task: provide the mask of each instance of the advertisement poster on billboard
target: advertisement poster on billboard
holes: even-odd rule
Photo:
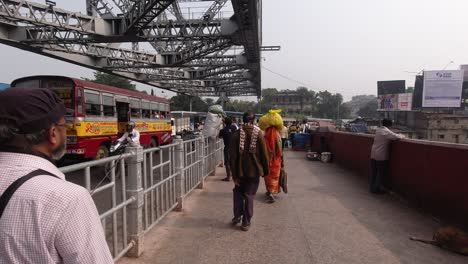
[[[378,111],[411,111],[412,109],[412,102],[413,94],[411,93],[404,93],[400,94],[395,94],[379,95],[378,98]]]
[[[397,110],[400,111],[410,111],[412,110],[412,106],[413,94],[411,93],[404,93],[398,95],[398,105]]]
[[[424,74],[423,98],[422,105],[424,107],[460,107],[462,91],[464,71],[462,70],[452,70],[448,71],[425,71]]]
[[[379,95],[378,98],[378,111],[397,111],[398,105],[398,94],[386,94],[384,95]]]

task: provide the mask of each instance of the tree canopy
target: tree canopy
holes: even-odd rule
[[[85,78],[85,80],[97,83],[116,87],[129,90],[133,90],[136,91],[136,85],[131,83],[132,82],[128,79],[124,78],[102,72],[98,71],[94,72],[94,79],[91,79]]]
[[[171,111],[189,111],[190,109],[190,100],[192,100],[192,111],[197,112],[204,112],[208,111],[208,104],[199,97],[198,96],[194,96],[182,94],[176,96],[174,96],[170,99],[170,103]]]

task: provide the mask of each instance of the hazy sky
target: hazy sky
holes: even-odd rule
[[[376,94],[376,81],[381,80],[406,79],[407,85],[412,86],[414,79],[413,74],[404,71],[417,72],[423,69],[430,70],[438,70],[444,68],[451,61],[455,61],[446,69],[457,69],[460,64],[468,64],[468,0],[448,0],[444,1],[426,0],[328,0],[324,1],[312,0],[263,0],[263,45],[281,45],[281,52],[263,52],[263,67],[308,85],[309,89],[340,92],[348,99],[357,94]],[[18,77],[35,74],[58,74],[76,77],[92,77],[92,70],[0,45],[0,82],[9,82]],[[262,88],[295,89],[300,84],[278,76],[264,69],[262,79]],[[84,0],[67,1],[57,0],[57,6],[71,10],[84,11]]]

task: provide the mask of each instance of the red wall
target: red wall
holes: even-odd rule
[[[464,225],[468,224],[468,145],[458,145],[445,143],[411,140],[393,141],[391,147],[390,170],[388,182],[390,188],[416,204],[438,216]],[[329,148],[332,153],[334,162],[355,172],[367,178],[369,174],[370,158],[370,153],[373,140],[373,136],[348,133],[333,132],[325,134]],[[314,136],[314,150],[318,145],[318,136]]]

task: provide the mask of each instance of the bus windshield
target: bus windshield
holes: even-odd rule
[[[45,88],[53,90],[63,101],[65,106],[67,110],[67,116],[73,115],[74,111],[73,100],[73,89],[74,85],[72,81],[61,79],[57,79],[51,78],[53,79],[32,79],[21,81],[15,82],[15,87],[28,88]]]

